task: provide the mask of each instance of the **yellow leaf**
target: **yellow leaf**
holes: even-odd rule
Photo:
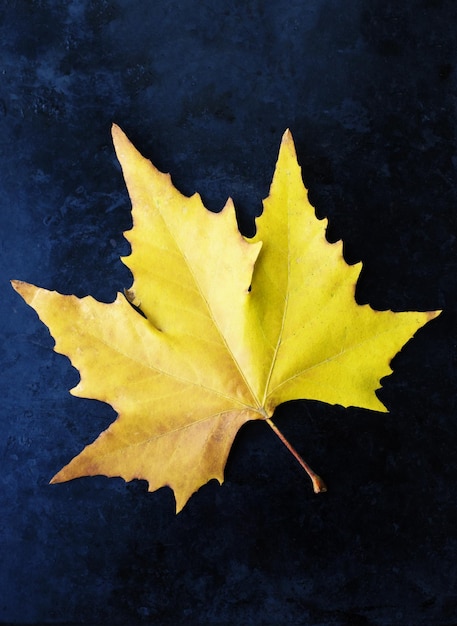
[[[150,492],[167,485],[173,489],[178,512],[199,487],[214,478],[222,483],[225,464],[237,430],[248,420],[263,419],[282,437],[270,419],[277,405],[287,400],[303,398],[386,411],[375,393],[381,378],[390,373],[389,361],[416,330],[440,312],[380,312],[356,303],[353,295],[362,264],[348,266],[343,259],[341,242],[331,244],[325,239],[326,220],[317,220],[304,188],[290,132],[284,134],[273,182],[253,241],[247,241],[238,231],[232,201],[218,214],[205,210],[198,193],[188,199],[175,189],[169,176],[160,172],[136,150],[117,126],[113,126],[113,140],[132,202],[133,228],[125,234],[131,245],[131,254],[123,259],[135,278],[132,287],[110,304],[58,294],[15,280],[12,285],[38,313],[56,340],[55,351],[67,355],[82,377],[72,394],[110,403],[119,415],[114,423],[55,476],[52,483],[87,475],[121,476],[126,480],[147,479]]]

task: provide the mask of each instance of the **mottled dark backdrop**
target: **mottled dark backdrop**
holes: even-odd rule
[[[0,622],[4,624],[254,624],[450,626],[457,623],[456,290],[457,253],[456,186],[457,6],[453,0],[223,0],[2,0],[0,4],[1,317]],[[446,310],[417,335],[394,360],[394,371],[380,395],[390,411],[389,415],[302,401],[280,407],[276,422],[329,484],[329,493],[315,497],[303,472],[266,425],[252,422],[241,430],[229,460],[225,485],[205,485],[177,518],[170,490],[147,494],[145,482],[97,477],[49,487],[50,477],[115,418],[110,406],[69,396],[79,377],[66,358],[54,354],[48,332],[8,284],[14,277],[50,288],[109,301],[132,280],[118,257],[129,250],[121,233],[130,227],[129,202],[109,136],[113,120],[187,195],[199,190],[209,208],[219,210],[229,195],[235,199],[241,230],[249,235],[268,189],[282,132],[291,127],[317,216],[329,218],[328,239],[343,239],[346,259],[365,263],[356,298],[377,308]]]

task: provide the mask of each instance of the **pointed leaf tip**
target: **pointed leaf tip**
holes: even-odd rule
[[[111,130],[111,132],[113,136],[120,135],[125,135],[120,127],[120,126],[115,123],[112,123]]]
[[[280,155],[289,154],[290,159],[298,164],[296,151],[295,144],[291,131],[288,128],[283,134],[280,146],[279,154]],[[279,162],[279,156],[278,157]]]
[[[29,302],[29,298],[31,294],[35,293],[37,289],[35,286],[23,281],[17,280],[10,280],[11,284],[14,290],[27,302]]]
[[[121,142],[130,143],[127,137],[121,128],[117,124],[113,123],[111,127],[111,133],[114,146],[117,152],[120,146]]]

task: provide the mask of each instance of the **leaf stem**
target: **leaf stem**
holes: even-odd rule
[[[307,473],[312,482],[314,493],[326,492],[327,488],[324,482],[320,476],[316,474],[304,460],[272,421],[268,416],[265,420],[274,432],[291,453]]]

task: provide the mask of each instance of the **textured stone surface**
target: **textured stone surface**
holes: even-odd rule
[[[2,359],[0,469],[0,623],[147,624],[283,624],[330,625],[455,624],[457,620],[456,297],[457,248],[456,187],[457,8],[452,0],[415,0],[409,2],[346,0],[201,1],[181,0],[5,0],[0,7],[2,51],[0,93],[0,229]],[[129,203],[110,141],[110,125],[115,120],[184,193],[200,192],[210,209],[220,209],[229,194],[235,200],[243,233],[253,233],[253,218],[267,194],[282,131],[291,127],[316,214],[330,218],[328,238],[343,238],[347,260],[365,262],[356,297],[378,308],[445,309],[394,361],[394,371],[380,395],[391,412],[387,415],[300,401],[279,407],[275,421],[329,484],[329,493],[314,497],[304,475],[271,432],[260,423],[242,429],[229,460],[224,487],[209,483],[176,518],[170,491],[147,494],[145,483],[97,478],[48,487],[50,477],[115,417],[109,406],[68,396],[79,377],[65,358],[54,354],[48,332],[7,284],[14,277],[50,288],[109,301],[131,280],[118,256],[129,251],[121,232],[129,227]]]

